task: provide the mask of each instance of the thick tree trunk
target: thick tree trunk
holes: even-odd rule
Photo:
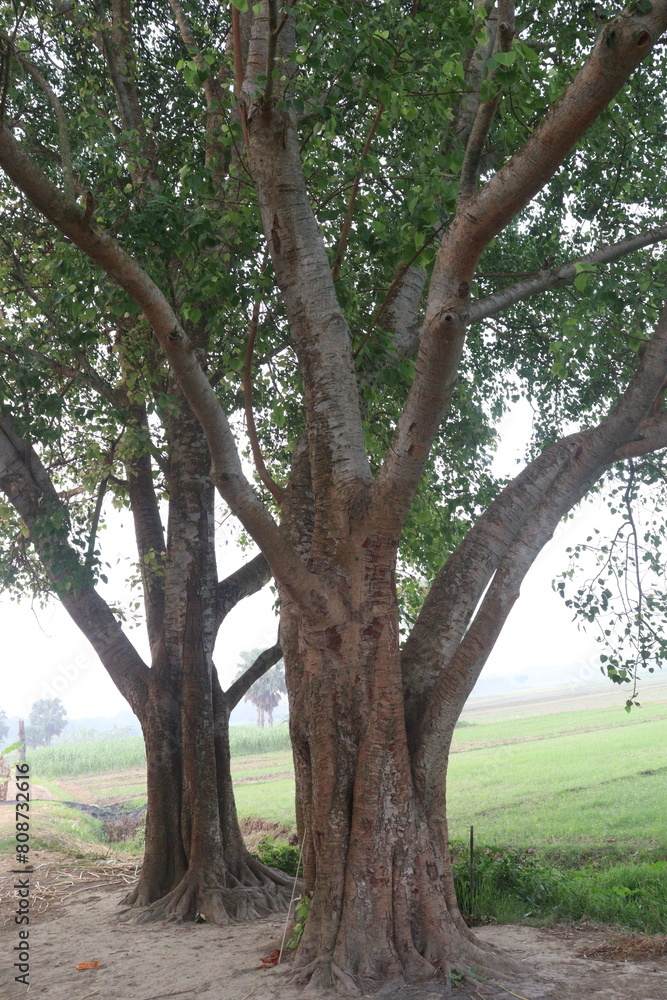
[[[454,893],[444,814],[429,816],[419,775],[413,765],[406,728],[399,645],[398,614],[393,571],[395,554],[391,545],[375,540],[366,548],[365,565],[345,574],[345,584],[331,600],[326,618],[308,616],[285,602],[281,633],[291,705],[290,715],[298,789],[297,818],[301,838],[305,836],[303,893],[312,897],[312,905],[296,958],[297,978],[337,987],[341,992],[353,994],[395,981],[417,981],[447,974],[451,965],[489,972],[500,967],[500,959],[477,944],[460,917]]]

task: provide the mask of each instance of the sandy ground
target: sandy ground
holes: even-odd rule
[[[261,958],[272,952],[283,928],[278,918],[224,928],[204,924],[138,926],[122,922],[119,902],[133,878],[133,866],[106,862],[66,861],[57,855],[35,851],[35,870],[31,878],[35,890],[30,927],[30,994],[55,1000],[164,1000],[175,996],[182,1000],[300,1000],[309,994],[289,984],[289,967],[257,969]],[[604,961],[585,957],[587,951],[614,935],[607,929],[565,926],[550,930],[511,926],[491,926],[477,929],[481,939],[510,953],[525,966],[525,972],[496,984],[467,984],[447,994],[444,985],[436,983],[405,987],[394,995],[400,1000],[435,1000],[448,995],[451,1000],[496,1000],[518,996],[522,1000],[667,1000],[667,956],[644,962]],[[6,859],[0,877],[0,998],[8,1000],[24,996],[27,990],[14,981],[14,946],[18,944],[18,929],[12,917],[16,906],[11,871]],[[78,962],[101,962],[98,970],[78,971]]]

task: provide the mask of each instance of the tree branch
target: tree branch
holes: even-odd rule
[[[258,325],[260,304],[257,299],[253,304],[252,318],[250,322],[243,369],[243,385],[244,407],[246,422],[246,428],[256,469],[261,480],[279,505],[282,501],[283,493],[282,489],[270,474],[266,466],[258,439],[254,415],[252,389],[252,370],[254,347]]]
[[[614,461],[619,461],[651,453],[667,447],[667,413],[660,413],[659,415],[651,416],[647,418],[638,425],[636,438],[628,443],[620,446],[614,453]]]
[[[58,375],[90,388],[117,408],[124,408],[128,403],[124,387],[120,386],[113,386],[97,373],[84,356],[77,356],[77,367],[67,364],[21,344],[20,350],[23,356],[37,368],[42,367]],[[0,343],[0,353],[9,356],[15,357],[12,351],[4,345]]]
[[[345,217],[335,258],[332,274],[334,283],[339,280],[341,268],[345,255],[354,212],[359,185],[363,174],[363,161],[369,152],[372,141],[385,109],[384,103],[380,103],[372,122],[361,155],[361,162],[353,181]]]
[[[498,18],[493,16],[494,0],[474,0],[474,22],[473,33],[474,45],[463,57],[464,70],[465,92],[461,99],[456,117],[456,134],[465,149],[480,103],[479,96],[484,73],[495,43],[495,34]]]
[[[262,589],[271,578],[271,570],[263,555],[259,554],[224,579],[218,583],[217,593],[218,611],[218,627],[227,615],[240,601]]]
[[[66,201],[59,190],[37,168],[8,130],[0,128],[0,166],[37,209],[130,295],[140,308],[154,332],[189,403],[204,428],[212,460],[212,478],[223,498],[265,554],[275,575],[282,579],[286,588],[297,593],[310,604],[317,590],[316,582],[292,547],[285,541],[277,525],[248,482],[243,472],[235,441],[226,416],[198,360],[195,348],[188,338],[171,306],[159,288],[108,232],[94,229],[78,207]]]
[[[413,384],[372,493],[370,518],[382,517],[385,528],[389,517],[394,532],[401,528],[425,466],[433,442],[454,390],[468,322],[467,302],[475,267],[483,249],[551,178],[566,156],[643,60],[667,26],[667,0],[656,0],[649,14],[624,14],[606,24],[581,70],[524,145],[472,198],[460,204],[457,216],[441,242],[432,277]]]
[[[478,589],[494,576],[477,612],[468,625],[481,591],[464,597],[465,611],[456,623],[458,634],[451,639],[441,628],[438,635],[440,670],[432,657],[436,650],[422,629],[433,610],[433,600],[415,635],[405,665],[411,668],[410,681],[420,689],[419,706],[413,709],[408,721],[414,740],[421,743],[419,767],[432,774],[429,779],[441,793],[446,757],[442,750],[451,738],[452,729],[516,599],[522,579],[564,515],[581,499],[628,443],[634,442],[667,378],[667,306],[662,311],[646,351],[628,385],[615,406],[597,426],[556,443],[526,468],[487,511],[479,535],[485,536],[486,551],[475,552],[475,527],[451,559],[470,574],[478,572]],[[522,479],[534,478],[536,471],[549,472],[549,459],[558,454],[561,460],[550,481],[539,484],[536,504],[517,486]],[[446,563],[437,581],[435,599],[445,597],[444,582],[448,574]],[[414,666],[421,653],[426,682],[416,676]],[[504,534],[494,552],[490,543],[499,527]],[[663,420],[662,433],[655,439],[661,448],[665,443],[665,428]],[[448,584],[463,582],[450,574]],[[495,513],[495,524],[486,516]],[[498,512],[505,514],[498,525]]]
[[[76,185],[73,165],[68,123],[60,100],[38,67],[20,50],[14,46],[11,39],[0,31],[0,38],[4,41],[6,49],[10,50],[19,63],[25,67],[46,96],[56,116],[61,167],[63,180],[63,193],[67,200],[74,202]]]
[[[309,200],[301,166],[295,112],[283,106],[266,106],[258,77],[265,75],[269,25],[267,1],[263,0],[263,14],[254,18],[241,100],[246,105],[250,167],[257,189],[264,228],[279,289],[282,294],[304,384],[304,394],[315,496],[322,515],[322,524],[328,524],[341,505],[329,502],[333,493],[339,496],[355,495],[372,481],[363,436],[349,330],[337,298],[324,242]],[[282,69],[287,87],[294,70],[289,61],[294,47],[294,17],[289,6],[283,10],[287,16],[277,41],[276,66]]]
[[[205,156],[205,165],[211,167],[215,157],[218,182],[222,180],[222,169],[226,154],[225,147],[220,143],[218,135],[223,118],[224,95],[220,79],[207,74],[202,86],[204,93],[208,112],[206,125],[207,137],[207,144]],[[168,0],[184,43],[198,70],[203,71],[209,69],[198,46],[188,18],[179,0]]]
[[[128,456],[125,461],[128,494],[133,521],[143,589],[147,632],[154,663],[162,643],[165,607],[164,579],[160,571],[164,568],[166,545],[155,488],[150,452],[146,450],[140,454]],[[145,404],[133,404],[130,416],[131,422],[139,433],[150,439],[150,431]]]
[[[255,682],[272,668],[282,657],[282,648],[279,643],[261,653],[252,665],[241,677],[237,679],[225,693],[225,699],[230,711],[239,703]]]
[[[107,604],[87,581],[88,574],[65,536],[49,524],[49,514],[65,512],[65,523],[67,523],[66,509],[59,498],[47,472],[33,448],[14,432],[10,417],[0,417],[0,488],[22,519],[30,533],[30,538],[63,606],[94,648],[115,684],[137,714],[141,712],[147,696],[148,668],[127,638]]]
[[[502,93],[500,86],[494,97],[487,101],[479,104],[470,132],[460,175],[459,196],[460,201],[468,200],[473,195],[479,179],[484,149]],[[511,48],[514,32],[514,3],[509,0],[498,0],[498,21],[495,44],[493,48],[493,56],[499,51],[508,52]],[[487,78],[492,81],[494,74],[489,73]]]
[[[519,302],[541,292],[571,285],[579,272],[577,265],[612,263],[630,254],[653,244],[667,240],[667,226],[662,226],[606,246],[578,259],[550,269],[543,269],[510,286],[472,303],[468,311],[468,320],[470,324],[475,323],[494,315]]]
[[[101,481],[98,487],[95,506],[92,519],[87,550],[85,560],[85,569],[91,573],[93,564],[95,544],[97,537],[104,499],[106,494],[108,483],[108,478],[104,477]]]

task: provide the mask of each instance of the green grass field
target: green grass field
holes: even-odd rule
[[[609,692],[529,694],[471,703],[455,736],[450,761],[448,797],[449,831],[453,842],[457,888],[463,910],[473,919],[549,923],[559,919],[594,919],[648,932],[667,930],[667,683],[644,699],[643,707],[627,715],[620,698],[611,706]],[[29,754],[36,795],[61,801],[35,801],[32,814],[33,845],[77,855],[139,852],[141,839],[110,845],[103,841],[102,823],[62,804],[66,801],[134,806],[145,802],[145,760],[141,738],[132,737],[42,748]],[[235,726],[231,734],[233,775],[239,815],[289,826],[294,825],[294,778],[286,724],[266,730]],[[470,825],[475,828],[475,894],[469,899],[467,842]],[[10,847],[11,829],[0,829],[0,848]],[[277,856],[295,849],[277,846]]]
[[[630,848],[635,844],[667,849],[667,832],[664,819],[667,812],[667,702],[650,704],[629,714],[618,708],[503,719],[497,717],[456,732],[449,770],[448,807],[451,837],[462,839],[473,824],[479,841],[519,846],[588,845],[609,842],[611,837]]]
[[[68,742],[30,750],[30,761],[34,772],[41,778],[73,777],[82,775],[145,767],[145,755],[144,742],[141,735],[94,740],[89,742]],[[262,729],[251,726],[230,726],[230,744],[232,756],[264,754],[268,752],[289,750],[290,744],[288,726],[282,722],[275,726]]]
[[[474,825],[477,843],[578,853],[608,853],[610,857],[631,857],[635,851],[652,860],[667,857],[667,688],[661,688],[639,709],[624,713],[621,702],[612,707],[603,702],[596,708],[588,695],[579,710],[577,697],[518,698],[501,700],[479,708],[474,703],[465,716],[469,724],[456,730],[450,764],[448,798],[450,837],[461,842],[467,838],[470,825]],[[50,793],[63,800],[107,803],[115,800],[136,803],[145,795],[143,746],[139,737],[133,737],[79,744],[73,743],[31,751],[34,781],[43,780]],[[286,724],[272,728],[236,727],[232,728],[233,770],[239,814],[291,825],[294,821],[294,785]]]

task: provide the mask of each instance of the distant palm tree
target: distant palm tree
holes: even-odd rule
[[[273,726],[273,711],[280,702],[282,695],[286,693],[286,687],[284,673],[284,663],[282,659],[252,685],[244,699],[255,705],[257,712],[257,727],[264,727],[266,720],[269,726]],[[235,679],[243,675],[263,651],[261,648],[241,653],[241,663],[237,672]]]
[[[52,737],[60,734],[67,724],[65,708],[59,698],[41,699],[33,704],[29,718],[33,733],[33,742],[37,745],[42,742],[49,747]]]

